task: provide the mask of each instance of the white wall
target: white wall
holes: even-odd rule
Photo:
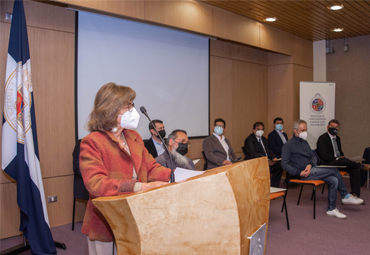
[[[319,81],[323,82],[327,81],[326,78],[326,40],[320,40],[322,41],[317,41],[313,42],[313,81]]]

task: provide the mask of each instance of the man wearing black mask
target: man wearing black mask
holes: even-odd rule
[[[360,169],[368,171],[370,170],[370,165],[363,164],[354,162],[345,157],[341,147],[341,141],[338,135],[340,124],[338,120],[332,118],[329,122],[327,128],[327,132],[320,136],[317,142],[317,147],[316,151],[320,160],[320,165],[346,166],[343,170],[349,173],[350,177],[351,190],[351,194],[360,197],[361,170]]]
[[[149,130],[151,134],[151,138],[147,140],[144,140],[144,144],[149,153],[155,158],[163,153],[165,150],[161,140],[158,136],[155,130],[155,129],[156,128],[160,136],[164,139],[164,138],[166,134],[164,126],[163,121],[157,119],[152,121],[152,123],[156,126],[154,127],[150,122],[149,125]]]
[[[166,144],[171,154],[173,159],[174,169],[178,167],[191,170],[195,170],[195,166],[191,159],[185,156],[188,151],[189,142],[187,134],[184,130],[177,129],[172,132],[168,137]],[[167,151],[155,158],[158,163],[163,166],[167,168],[171,168],[171,164],[170,157]]]

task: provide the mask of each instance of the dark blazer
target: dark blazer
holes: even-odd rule
[[[252,133],[245,139],[244,148],[246,156],[245,160],[246,159],[252,159],[265,156],[264,155],[264,151],[262,146],[258,141],[254,133]],[[268,144],[268,140],[264,137],[262,135],[262,141],[268,155],[267,155],[269,159],[272,159],[276,157],[272,150],[271,151]]]
[[[171,169],[171,162],[170,157],[167,151],[166,151],[160,155],[159,156],[155,158],[156,162],[165,167]],[[175,160],[173,158],[173,162],[174,168],[175,169],[178,167],[190,170],[196,170],[195,166],[192,160],[191,159],[186,157],[186,158],[188,162],[188,167],[182,166],[177,164]]]
[[[76,143],[75,147],[72,154],[73,156],[73,169],[75,174],[74,177],[74,198],[85,200],[89,200],[89,194],[84,184],[82,176],[80,171],[79,164],[80,147],[81,141],[83,139],[79,139]]]
[[[323,133],[318,139],[316,152],[320,160],[320,164],[325,165],[329,164],[331,162],[336,160],[333,146],[332,141],[328,133]],[[341,145],[340,137],[336,134],[336,139],[339,151],[342,157],[344,154],[342,150]]]
[[[269,147],[274,153],[277,158],[281,158],[282,148],[284,144],[280,136],[276,130],[274,129],[273,131],[269,133],[268,138],[268,143]],[[286,140],[287,142],[288,140],[288,138],[286,133],[284,132],[283,134]]]
[[[144,140],[144,145],[148,151],[153,157],[154,158],[155,158],[159,155],[158,154],[157,152],[153,141],[151,137],[150,139],[146,140]]]
[[[206,157],[207,161],[207,170],[221,166],[222,166],[223,161],[227,159],[227,154],[217,137],[213,135],[210,136],[204,139],[202,147]],[[237,158],[233,151],[231,144],[229,140],[225,138],[225,140],[229,148],[229,155],[230,159],[232,162],[236,162]]]

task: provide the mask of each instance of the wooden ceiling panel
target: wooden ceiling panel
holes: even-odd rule
[[[199,0],[201,1],[235,13],[255,20],[313,41],[333,39],[337,39],[347,37],[361,36],[370,34],[370,0],[339,0],[335,1],[319,0],[244,0],[240,1],[228,0]],[[344,9],[336,11],[329,10],[328,7],[336,4],[343,5]],[[267,22],[263,20],[269,16],[276,17],[278,21],[272,22]],[[331,31],[335,28],[342,28],[345,30],[339,33]]]

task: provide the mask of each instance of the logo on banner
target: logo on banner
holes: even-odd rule
[[[32,86],[31,79],[31,75],[26,65],[22,67],[20,62],[17,66],[16,70],[13,71],[6,82],[5,87],[6,98],[5,99],[5,107],[4,116],[6,120],[14,131],[17,132],[17,143],[24,143],[25,134],[30,130],[31,126],[31,117],[30,113],[31,101],[31,96],[30,89]],[[17,80],[21,77],[21,81]]]
[[[310,108],[312,112],[316,114],[320,114],[324,112],[326,105],[325,100],[321,97],[320,93],[318,93],[311,99],[310,104]]]

